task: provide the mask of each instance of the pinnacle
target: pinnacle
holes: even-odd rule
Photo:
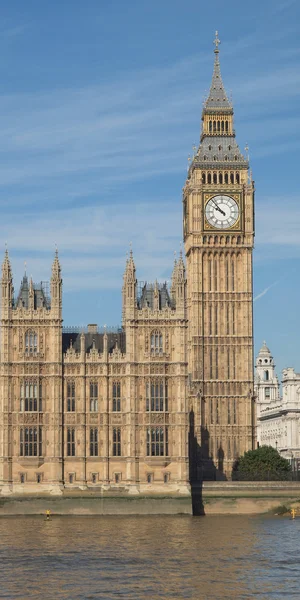
[[[228,110],[232,111],[232,106],[227,97],[227,96],[222,79],[220,67],[219,54],[219,47],[220,41],[218,38],[218,32],[216,32],[216,38],[214,42],[216,47],[214,51],[215,57],[213,73],[211,86],[208,97],[205,102],[203,111],[204,113],[208,110]]]

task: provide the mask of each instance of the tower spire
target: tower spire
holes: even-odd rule
[[[212,81],[209,93],[207,98],[204,104],[203,114],[205,114],[207,110],[227,110],[232,111],[232,106],[227,96],[224,85],[222,79],[220,67],[219,54],[219,44],[221,43],[218,37],[218,31],[216,31],[214,43],[215,47],[214,52],[215,56],[213,72]]]

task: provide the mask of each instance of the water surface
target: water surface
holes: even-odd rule
[[[140,600],[147,599],[247,600],[300,599],[300,558],[299,554],[300,518],[294,521],[284,518],[257,518],[241,516],[205,517],[194,518],[189,516],[129,517],[53,517],[52,522],[45,522],[43,517],[0,517],[0,598],[12,600],[91,600],[98,599],[113,600],[117,598]]]

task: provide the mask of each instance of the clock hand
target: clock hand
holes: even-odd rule
[[[214,204],[217,210],[224,216],[226,216],[226,213],[213,201]]]

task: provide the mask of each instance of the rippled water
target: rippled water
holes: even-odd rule
[[[53,517],[52,522],[45,522],[42,517],[9,517],[0,519],[0,599],[52,600],[61,599],[67,600],[122,599],[193,599],[197,600],[252,599],[260,600],[285,599],[300,599],[300,559],[299,552],[300,530],[300,518],[293,521],[285,518],[213,517],[194,518],[186,516],[170,517]]]

